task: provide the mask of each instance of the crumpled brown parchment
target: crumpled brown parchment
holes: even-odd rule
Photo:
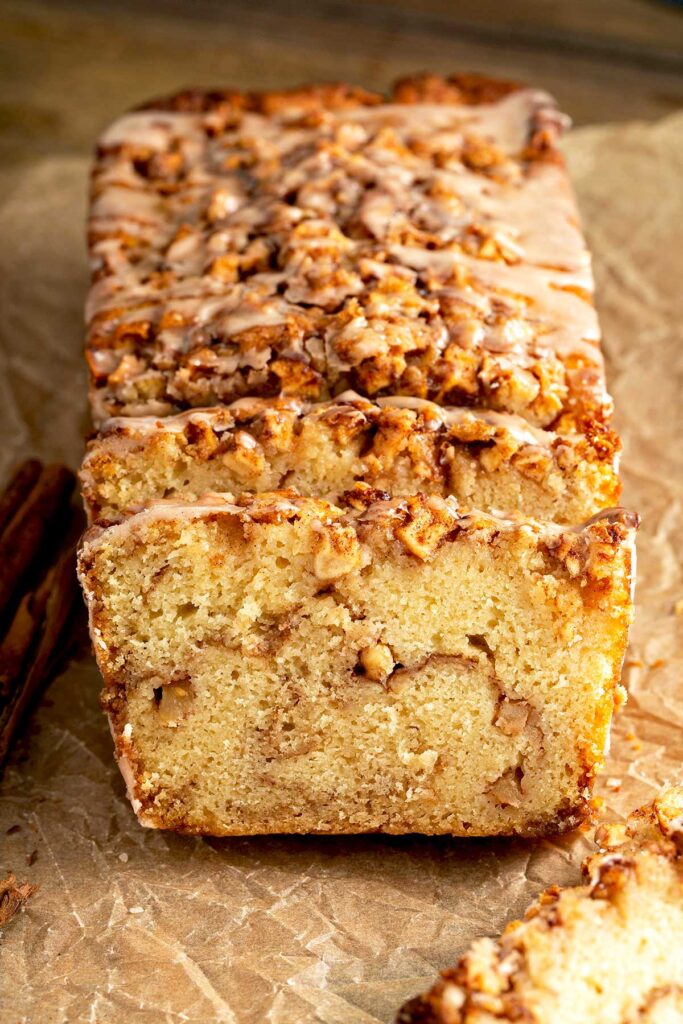
[[[573,883],[590,838],[581,834],[553,841],[463,841],[415,837],[192,839],[141,829],[125,798],[105,722],[98,709],[99,678],[84,642],[84,653],[55,681],[15,750],[2,780],[0,814],[3,864],[42,886],[29,908],[10,924],[0,944],[0,1002],[6,1022],[253,1024],[374,1024],[391,1021],[400,1002],[422,989],[477,936],[496,932],[550,882]],[[620,815],[651,796],[656,786],[683,773],[683,581],[679,551],[683,538],[683,346],[681,336],[683,115],[657,123],[583,128],[567,140],[570,165],[594,256],[610,380],[623,440],[624,504],[640,511],[638,611],[625,673],[631,699],[614,726],[612,751],[601,786],[608,816]],[[88,166],[81,158],[52,158],[19,177],[0,174],[0,371],[1,474],[25,452],[79,463],[87,418],[81,344],[81,311],[86,284],[82,229]]]

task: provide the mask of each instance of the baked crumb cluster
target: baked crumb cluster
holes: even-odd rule
[[[188,91],[125,115],[103,134],[94,170],[89,235],[93,280],[87,311],[92,414],[100,433],[90,442],[81,475],[91,528],[78,561],[119,762],[141,823],[201,834],[411,831],[460,835],[540,834],[572,828],[588,815],[592,783],[604,755],[612,711],[623,699],[618,677],[631,616],[632,554],[637,517],[617,508],[619,439],[611,428],[589,258],[557,144],[565,120],[547,93],[475,75],[404,79],[388,98],[339,85],[265,94]]]
[[[426,78],[399,85],[387,104],[373,94],[333,88],[271,95],[189,94],[121,117],[102,137],[93,179],[89,238],[94,281],[88,306],[88,351],[95,417],[166,413],[257,395],[286,395],[317,401],[351,388],[367,396],[401,394],[522,414],[542,427],[576,415],[603,418],[610,409],[604,386],[589,259],[556,143],[564,120],[545,92],[464,78],[447,81]]]
[[[585,884],[575,888],[550,887],[527,912],[523,921],[510,923],[499,939],[482,939],[475,942],[456,967],[443,972],[441,980],[426,994],[408,1003],[399,1014],[398,1024],[489,1024],[493,1021],[528,1021],[537,1024],[560,1024],[589,1021],[593,1024],[677,1024],[683,1017],[683,786],[665,789],[653,802],[633,813],[625,825],[601,825],[595,836],[600,850],[586,859],[583,866]]]

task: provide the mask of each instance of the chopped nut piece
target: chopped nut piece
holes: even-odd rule
[[[492,797],[503,806],[519,807],[523,798],[523,784],[524,774],[520,767],[509,769],[487,787],[486,793]]]
[[[264,451],[251,435],[239,430],[235,435],[234,446],[222,456],[223,465],[238,477],[245,479],[261,475],[266,469],[266,460]]]
[[[455,516],[447,504],[434,496],[426,500],[421,497],[408,499],[406,505],[408,515],[402,524],[396,528],[395,535],[411,553],[422,560],[431,558],[442,541],[456,526]]]
[[[364,649],[360,653],[359,660],[366,676],[373,681],[380,682],[384,681],[393,670],[394,666],[394,659],[390,647],[385,644],[376,644],[372,646]]]
[[[498,712],[494,724],[507,736],[517,736],[524,730],[531,711],[531,705],[525,700],[513,700],[503,696],[498,708]]]
[[[355,532],[351,527],[345,527],[335,523],[328,527],[324,527],[316,534],[316,548],[314,558],[314,573],[320,580],[333,580],[356,570],[364,563],[364,554]]]

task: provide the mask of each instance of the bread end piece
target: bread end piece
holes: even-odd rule
[[[665,789],[653,802],[634,812],[624,825],[602,825],[595,834],[599,850],[583,862],[584,884],[573,888],[551,887],[530,907],[522,921],[511,922],[499,938],[476,940],[455,967],[445,971],[432,990],[406,1004],[398,1014],[398,1024],[489,1024],[493,1021],[527,1021],[542,1024],[589,1021],[593,1024],[630,1021],[670,1024],[683,1020],[683,786],[679,785]]]

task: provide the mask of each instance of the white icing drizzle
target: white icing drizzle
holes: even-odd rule
[[[557,110],[552,96],[544,91],[531,88],[520,88],[492,103],[472,105],[460,104],[456,105],[423,103],[409,104],[385,104],[378,106],[352,108],[336,114],[337,120],[354,121],[366,124],[379,121],[401,130],[420,134],[444,131],[473,132],[495,142],[505,153],[516,154],[527,139],[530,114],[536,111],[552,110],[560,127],[568,127],[569,119]]]
[[[431,401],[410,396],[393,396],[381,397],[372,402],[350,389],[327,402],[305,403],[295,399],[271,401],[267,399],[247,398],[237,400],[227,406],[187,410],[178,414],[161,418],[150,416],[110,418],[103,423],[99,436],[135,439],[161,433],[182,434],[190,423],[203,424],[215,431],[231,430],[241,418],[256,418],[268,409],[276,407],[289,411],[296,416],[317,415],[335,406],[353,404],[368,412],[376,408],[404,408],[423,413],[428,426],[437,427],[456,425],[469,421],[481,420],[508,433],[522,444],[549,448],[559,435],[554,432],[537,428],[527,422],[523,417],[480,408],[441,406]],[[562,436],[563,444],[572,443],[572,437]]]
[[[317,123],[303,124],[293,108],[274,115],[244,112],[226,129],[207,135],[217,115],[149,110],[126,115],[106,131],[100,141],[102,157],[95,174],[91,212],[92,262],[99,276],[90,293],[86,314],[97,343],[91,352],[91,366],[104,378],[115,372],[123,355],[120,347],[101,342],[113,328],[147,322],[155,326],[153,343],[139,346],[129,376],[151,371],[169,376],[169,395],[181,394],[187,379],[176,372],[178,359],[189,354],[188,365],[226,380],[239,371],[264,374],[277,354],[304,361],[335,378],[370,360],[387,358],[395,349],[443,352],[453,341],[491,353],[505,366],[524,366],[538,356],[578,357],[600,369],[599,332],[595,310],[583,295],[593,293],[590,259],[579,226],[574,202],[564,170],[550,160],[520,160],[533,128],[564,124],[550,96],[539,90],[519,89],[490,104],[385,104],[322,112]],[[181,160],[186,172],[161,193],[151,177],[135,173],[131,148],[140,161]],[[238,336],[255,328],[287,330],[286,350],[242,344]],[[250,260],[252,251],[257,267],[233,280],[229,268],[212,270],[214,259]],[[406,280],[406,296],[376,290],[389,271]],[[493,155],[483,169],[462,156],[468,146],[489,148]],[[442,298],[459,303],[455,329],[440,307]],[[357,296],[363,312],[350,320],[343,310]],[[130,252],[116,232],[136,238],[143,244]],[[212,349],[216,339],[233,347],[217,355]],[[356,218],[365,226],[367,234],[346,228]],[[273,244],[278,250],[277,270],[267,258]],[[601,373],[593,396],[604,402]],[[429,281],[426,294],[416,288],[421,279]],[[134,412],[138,406],[129,400],[125,411]]]
[[[525,444],[547,447],[551,445],[558,435],[553,432],[537,428],[527,422],[523,417],[479,408],[464,407],[440,406],[428,400],[407,396],[390,396],[377,398],[377,404],[381,407],[389,406],[412,409],[423,412],[447,425],[458,425],[470,420],[480,419],[491,425],[505,430],[517,440]]]
[[[197,133],[201,123],[196,115],[177,112],[169,112],[158,110],[133,111],[120,117],[104,131],[99,140],[100,147],[105,148],[124,145],[134,145],[143,148],[162,150],[166,147],[169,134],[191,137]]]
[[[414,247],[393,246],[390,251],[403,263],[417,270],[451,271],[460,266],[470,272],[472,278],[489,289],[478,296],[473,295],[470,287],[458,290],[465,302],[490,302],[491,294],[498,292],[521,297],[528,318],[540,324],[542,332],[536,347],[552,349],[560,355],[580,354],[597,365],[601,365],[602,357],[597,344],[600,338],[597,316],[593,305],[569,289],[578,287],[590,293],[592,289],[592,276],[588,270],[570,273],[526,265],[507,265],[501,262],[475,259],[464,254],[447,252],[432,252]],[[503,350],[520,352],[528,348],[528,342],[522,336],[520,341],[512,337]]]

